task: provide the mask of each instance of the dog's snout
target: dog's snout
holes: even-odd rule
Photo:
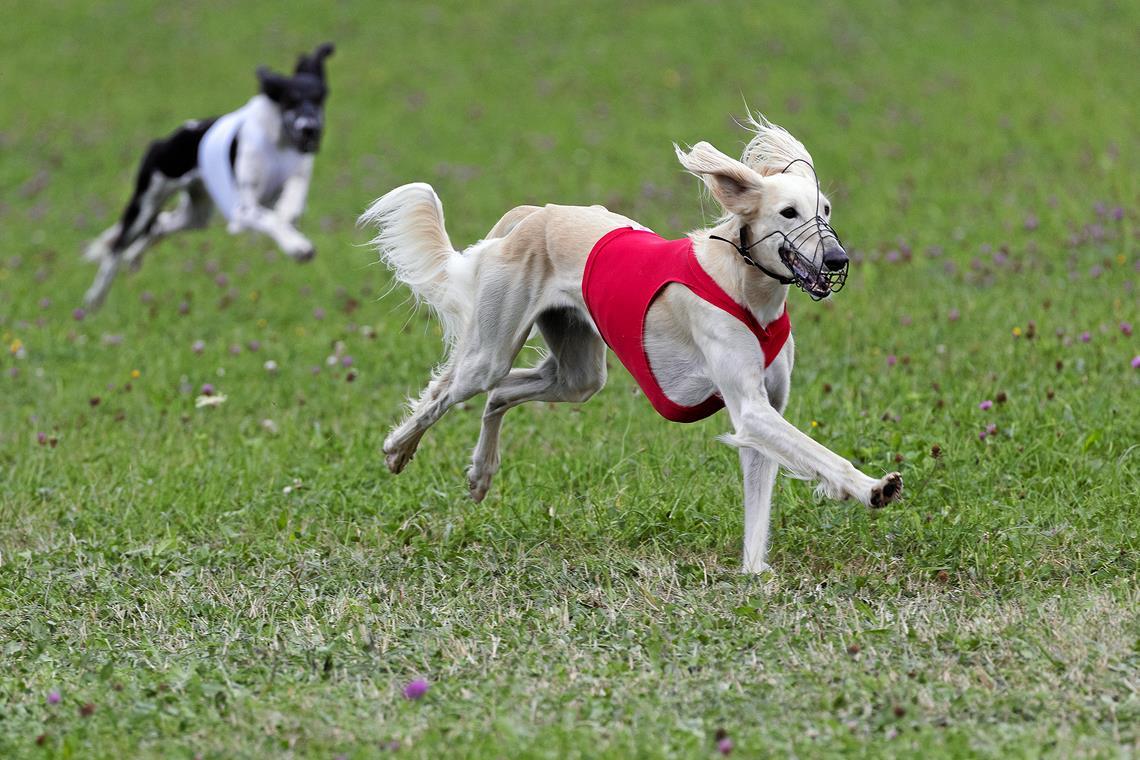
[[[831,271],[839,271],[848,265],[849,259],[844,249],[836,243],[830,242],[825,248],[822,261],[825,268]]]

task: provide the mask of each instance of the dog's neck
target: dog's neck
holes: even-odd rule
[[[285,134],[282,124],[282,116],[280,107],[266,95],[258,93],[248,102],[247,106],[250,110],[249,120],[255,122],[267,141],[281,148],[293,147]]]
[[[740,220],[733,218],[714,227],[696,231],[688,235],[693,242],[694,252],[703,269],[732,297],[751,311],[761,325],[767,325],[781,315],[784,310],[788,288],[742,260],[738,251],[728,244],[717,240],[710,240],[710,234],[734,241],[739,236]]]

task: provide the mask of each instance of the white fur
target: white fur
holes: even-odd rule
[[[768,176],[786,171],[814,181],[815,175],[811,168],[815,164],[811,156],[802,143],[783,128],[768,121],[761,113],[750,114],[747,126],[755,134],[743,152],[741,161],[763,176]]]
[[[442,204],[432,187],[424,183],[413,183],[396,188],[374,202],[360,217],[358,223],[376,226],[380,230],[370,243],[375,246],[384,262],[395,272],[397,278],[408,286],[418,301],[426,302],[437,315],[442,323],[446,340],[451,343],[461,334],[466,320],[473,311],[473,289],[475,265],[484,243],[475,244],[464,255],[454,249],[445,229]]]

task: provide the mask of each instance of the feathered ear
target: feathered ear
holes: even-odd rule
[[[754,132],[754,136],[745,148],[741,161],[763,176],[769,176],[787,171],[814,181],[813,159],[803,144],[783,128],[770,122],[761,113],[749,114],[748,123],[744,126]]]
[[[259,66],[256,72],[260,87],[260,91],[272,100],[279,103],[283,95],[287,90],[289,81],[287,77],[276,73],[264,66]]]
[[[724,154],[708,143],[702,141],[693,146],[687,153],[674,143],[676,155],[684,168],[704,181],[715,198],[726,211],[740,215],[751,213],[760,205],[766,183],[763,177],[744,164]]]
[[[316,76],[323,81],[325,79],[324,60],[332,55],[335,50],[335,46],[331,42],[327,42],[320,45],[314,50],[312,54],[301,54],[298,59],[294,74],[308,73]]]

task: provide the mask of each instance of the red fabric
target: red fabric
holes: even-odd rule
[[[722,398],[716,393],[695,406],[684,406],[671,401],[664,393],[652,372],[643,342],[645,318],[650,306],[660,291],[670,283],[680,283],[700,298],[730,314],[745,324],[756,337],[765,359],[765,367],[769,366],[780,352],[790,333],[790,322],[786,310],[765,328],[758,323],[753,314],[730,297],[698,263],[690,239],[666,240],[652,232],[621,228],[608,233],[594,245],[586,262],[582,285],[585,303],[600,334],[635,379],[655,409],[669,421],[691,422],[706,418],[725,406]]]

